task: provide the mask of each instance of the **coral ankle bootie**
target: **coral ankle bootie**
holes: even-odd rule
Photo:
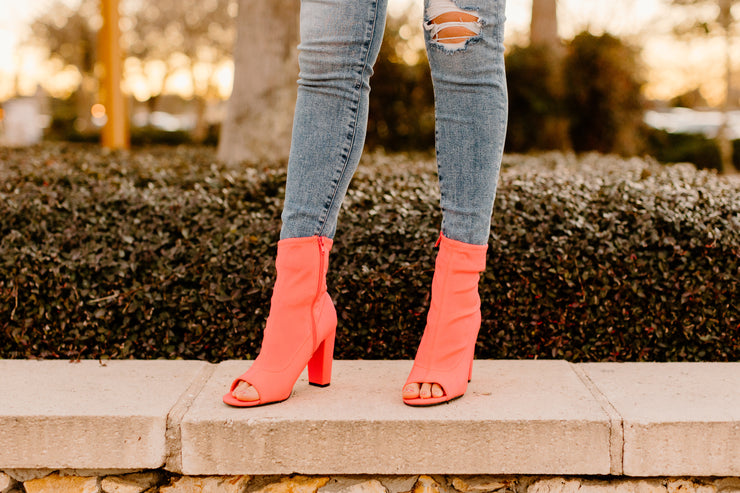
[[[329,254],[333,241],[325,237],[314,236],[302,238],[290,238],[279,241],[276,262],[277,277],[273,291],[270,310],[259,355],[248,370],[233,382],[229,391],[222,399],[227,404],[239,407],[252,407],[285,400],[290,396],[294,385],[303,369],[308,366],[309,383],[320,386],[327,386],[330,382],[337,317],[334,305],[327,291],[326,280]],[[244,401],[235,398],[231,393],[242,380],[256,388],[260,400]]]
[[[404,387],[410,383],[437,383],[443,388],[444,395],[437,397],[404,399],[404,403],[414,406],[431,405],[449,401],[464,394],[471,376],[475,345],[481,323],[480,302],[478,287],[481,272],[485,269],[487,245],[473,245],[450,239],[441,234],[438,243],[439,247],[433,279],[431,300],[426,327],[412,369]]]

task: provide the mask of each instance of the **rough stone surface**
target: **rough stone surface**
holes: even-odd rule
[[[348,476],[186,476],[170,478],[167,486],[158,486],[169,476],[162,469],[101,478],[86,476],[65,476],[55,473],[43,478],[30,480],[25,483],[26,491],[8,475],[0,474],[0,493],[87,493],[332,493],[574,493],[740,493],[740,477],[714,478],[705,477],[631,478],[615,476],[602,478],[563,476],[548,477],[527,475],[507,476],[443,476],[439,475],[399,476],[358,475]],[[394,489],[390,490],[385,483],[391,484]]]
[[[421,475],[418,479],[413,488],[412,493],[440,493],[441,488],[439,483],[433,478],[426,475]]]
[[[209,474],[480,474],[608,474],[610,470],[610,419],[566,361],[556,360],[518,361],[480,360],[475,362],[472,381],[465,396],[448,404],[424,408],[403,405],[400,391],[411,367],[412,361],[335,361],[331,386],[324,388],[308,386],[305,372],[295,385],[293,397],[277,405],[244,409],[227,406],[220,401],[234,377],[247,369],[251,362],[233,361],[221,363],[185,415],[181,424],[183,473],[192,475]]]
[[[270,482],[252,491],[252,493],[315,493],[329,482],[330,477],[306,476],[296,476],[292,477],[284,477],[276,482]]]
[[[387,490],[390,493],[403,493],[411,491],[419,476],[379,476],[378,478]]]
[[[515,481],[514,479],[507,478],[485,477],[472,477],[468,478],[454,477],[451,483],[455,490],[465,493],[483,493],[492,492],[504,489],[511,488]]]
[[[340,491],[342,493],[388,493],[385,487],[381,482],[375,479],[357,483],[353,485],[349,486],[345,489]]]
[[[142,471],[141,469],[61,469],[57,471],[60,476],[97,476],[99,477],[130,474]]]
[[[723,478],[713,482],[719,493],[740,493],[740,478]]]
[[[632,480],[627,481],[621,480],[614,480],[610,481],[602,480],[585,480],[581,482],[579,492],[608,493],[666,493],[667,490],[664,484],[658,481]]]
[[[716,493],[717,489],[714,485],[701,484],[687,479],[680,479],[667,482],[667,489],[668,493]]]
[[[23,483],[26,493],[99,493],[98,478],[94,477],[70,476],[61,476],[55,473],[43,478],[30,480]]]
[[[330,478],[328,482],[318,490],[318,493],[388,493],[388,491],[381,481],[374,479],[369,480],[364,478],[338,478]]]
[[[669,362],[665,363],[585,363],[580,365],[590,379],[609,400],[624,421],[624,475],[632,476],[740,476],[740,371],[740,363],[697,363]]]
[[[160,493],[242,493],[250,479],[250,476],[232,476],[210,477],[192,477],[184,476],[175,480],[171,485],[160,488]]]
[[[101,487],[104,493],[141,493],[160,482],[162,478],[162,474],[158,471],[145,472],[130,474],[119,476],[112,476],[103,478],[101,482]]]
[[[705,483],[699,480],[681,479],[664,480],[660,479],[631,479],[617,478],[610,480],[601,480],[574,478],[549,478],[534,481],[527,489],[527,493],[571,493],[575,492],[584,493],[717,493],[716,485]]]
[[[325,485],[318,489],[318,493],[338,493],[343,492],[356,485],[368,480],[364,478],[352,477],[331,477]]]
[[[536,481],[527,488],[527,493],[575,493],[579,490],[581,485],[579,480],[562,478],[550,478]]]
[[[165,438],[167,414],[201,368],[209,363],[194,361],[152,361],[116,360],[104,362],[85,360],[75,363],[63,361],[0,360],[0,393],[3,397],[0,404],[0,469],[15,468],[156,469],[164,464],[166,453]],[[44,387],[44,392],[28,391]]]
[[[0,493],[7,493],[16,484],[15,480],[8,475],[0,471]]]
[[[643,480],[639,480],[625,481],[625,484],[634,484],[634,488],[632,491],[636,493],[666,493],[667,489],[664,481],[655,479],[647,479]]]
[[[20,482],[24,482],[29,480],[41,478],[49,475],[54,472],[54,469],[4,469],[3,473],[4,472],[10,476],[15,480]]]

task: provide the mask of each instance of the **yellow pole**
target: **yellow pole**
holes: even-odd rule
[[[123,57],[120,45],[120,38],[118,0],[101,0],[101,10],[103,22],[99,37],[99,55],[103,68],[103,77],[101,91],[103,103],[105,107],[107,120],[102,133],[102,146],[117,149],[129,149],[129,132],[127,120],[125,100],[121,88],[121,84],[123,65]]]

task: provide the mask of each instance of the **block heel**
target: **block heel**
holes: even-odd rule
[[[290,397],[294,385],[303,370],[308,366],[309,382],[314,385],[325,386],[330,382],[337,317],[333,302],[328,294],[325,280],[328,267],[328,258],[332,245],[332,239],[315,236],[304,238],[292,238],[279,241],[276,262],[277,275],[268,318],[259,355],[248,370],[232,382],[229,392],[222,397],[226,404],[236,407],[253,407],[283,401]],[[233,396],[233,390],[243,381],[254,387],[259,395],[259,399],[254,401],[242,401]]]
[[[308,363],[308,378],[309,384],[320,387],[325,387],[330,385],[335,337],[335,333],[331,333],[328,338],[322,341]]]

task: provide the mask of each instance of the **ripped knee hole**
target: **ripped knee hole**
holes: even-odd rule
[[[480,18],[472,12],[460,8],[450,0],[430,0],[427,10],[427,18],[430,20],[425,23],[425,29],[429,31],[433,40],[443,44],[449,49],[461,49],[469,39],[480,34],[481,28]]]

